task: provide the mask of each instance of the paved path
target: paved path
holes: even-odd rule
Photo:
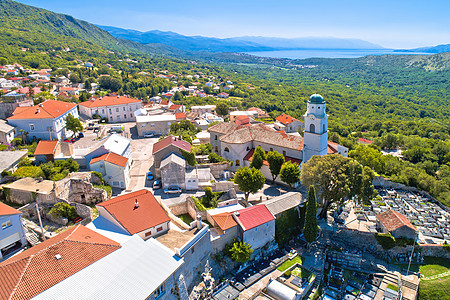
[[[135,191],[141,189],[145,187],[151,187],[152,182],[148,181],[146,177],[147,173],[153,165],[153,158],[152,154],[153,144],[159,140],[156,138],[133,138],[131,141],[133,165],[132,166],[130,172],[131,179],[128,187],[126,191]]]
[[[423,280],[433,280],[444,277],[449,276],[450,276],[450,269],[449,271],[439,274],[438,274],[431,276],[427,277],[422,275],[421,278]]]

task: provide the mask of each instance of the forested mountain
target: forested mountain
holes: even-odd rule
[[[441,44],[443,45],[439,45],[430,47],[422,47],[413,49],[403,50],[398,50],[401,51],[422,52],[425,53],[439,53],[450,52],[450,44]]]
[[[198,36],[185,36],[174,32],[154,30],[145,32],[108,26],[97,25],[107,31],[117,38],[126,39],[144,44],[155,43],[159,43],[186,50],[193,51],[228,52],[242,52],[261,51],[295,49],[381,49],[382,47],[368,42],[356,39],[326,38],[291,38],[255,37],[251,36],[227,38],[217,38]]]

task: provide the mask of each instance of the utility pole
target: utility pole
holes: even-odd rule
[[[409,262],[406,276],[408,276],[408,275],[410,268],[411,263],[414,251],[414,247],[416,243],[418,236],[418,234],[414,240],[412,251]]]
[[[41,229],[42,237],[43,240],[45,240],[44,230],[43,227],[41,218],[39,210],[39,207],[37,201],[36,202],[36,208],[39,221]]]

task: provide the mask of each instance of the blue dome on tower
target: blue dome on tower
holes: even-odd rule
[[[308,103],[315,104],[324,104],[325,102],[324,98],[319,94],[314,94],[309,97]]]

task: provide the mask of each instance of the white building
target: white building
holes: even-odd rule
[[[90,162],[90,171],[96,171],[102,174],[103,178],[107,183],[113,187],[118,187],[125,190],[128,186],[130,181],[130,175],[131,159],[127,158],[111,152],[94,158]]]
[[[137,99],[130,98],[123,96],[105,96],[98,98],[91,98],[91,100],[86,101],[79,104],[80,113],[87,116],[91,119],[94,115],[98,115],[103,118],[107,118],[109,122],[122,122],[135,121],[136,119],[134,113],[138,109],[142,108],[142,101]]]
[[[6,256],[10,255],[20,249],[27,244],[25,236],[24,229],[22,222],[22,212],[15,209],[1,202],[0,203],[0,261]]]
[[[136,125],[139,136],[144,136],[145,134],[152,133],[156,135],[162,135],[167,134],[170,130],[170,125],[177,121],[175,114],[167,114],[163,115],[136,116]]]

